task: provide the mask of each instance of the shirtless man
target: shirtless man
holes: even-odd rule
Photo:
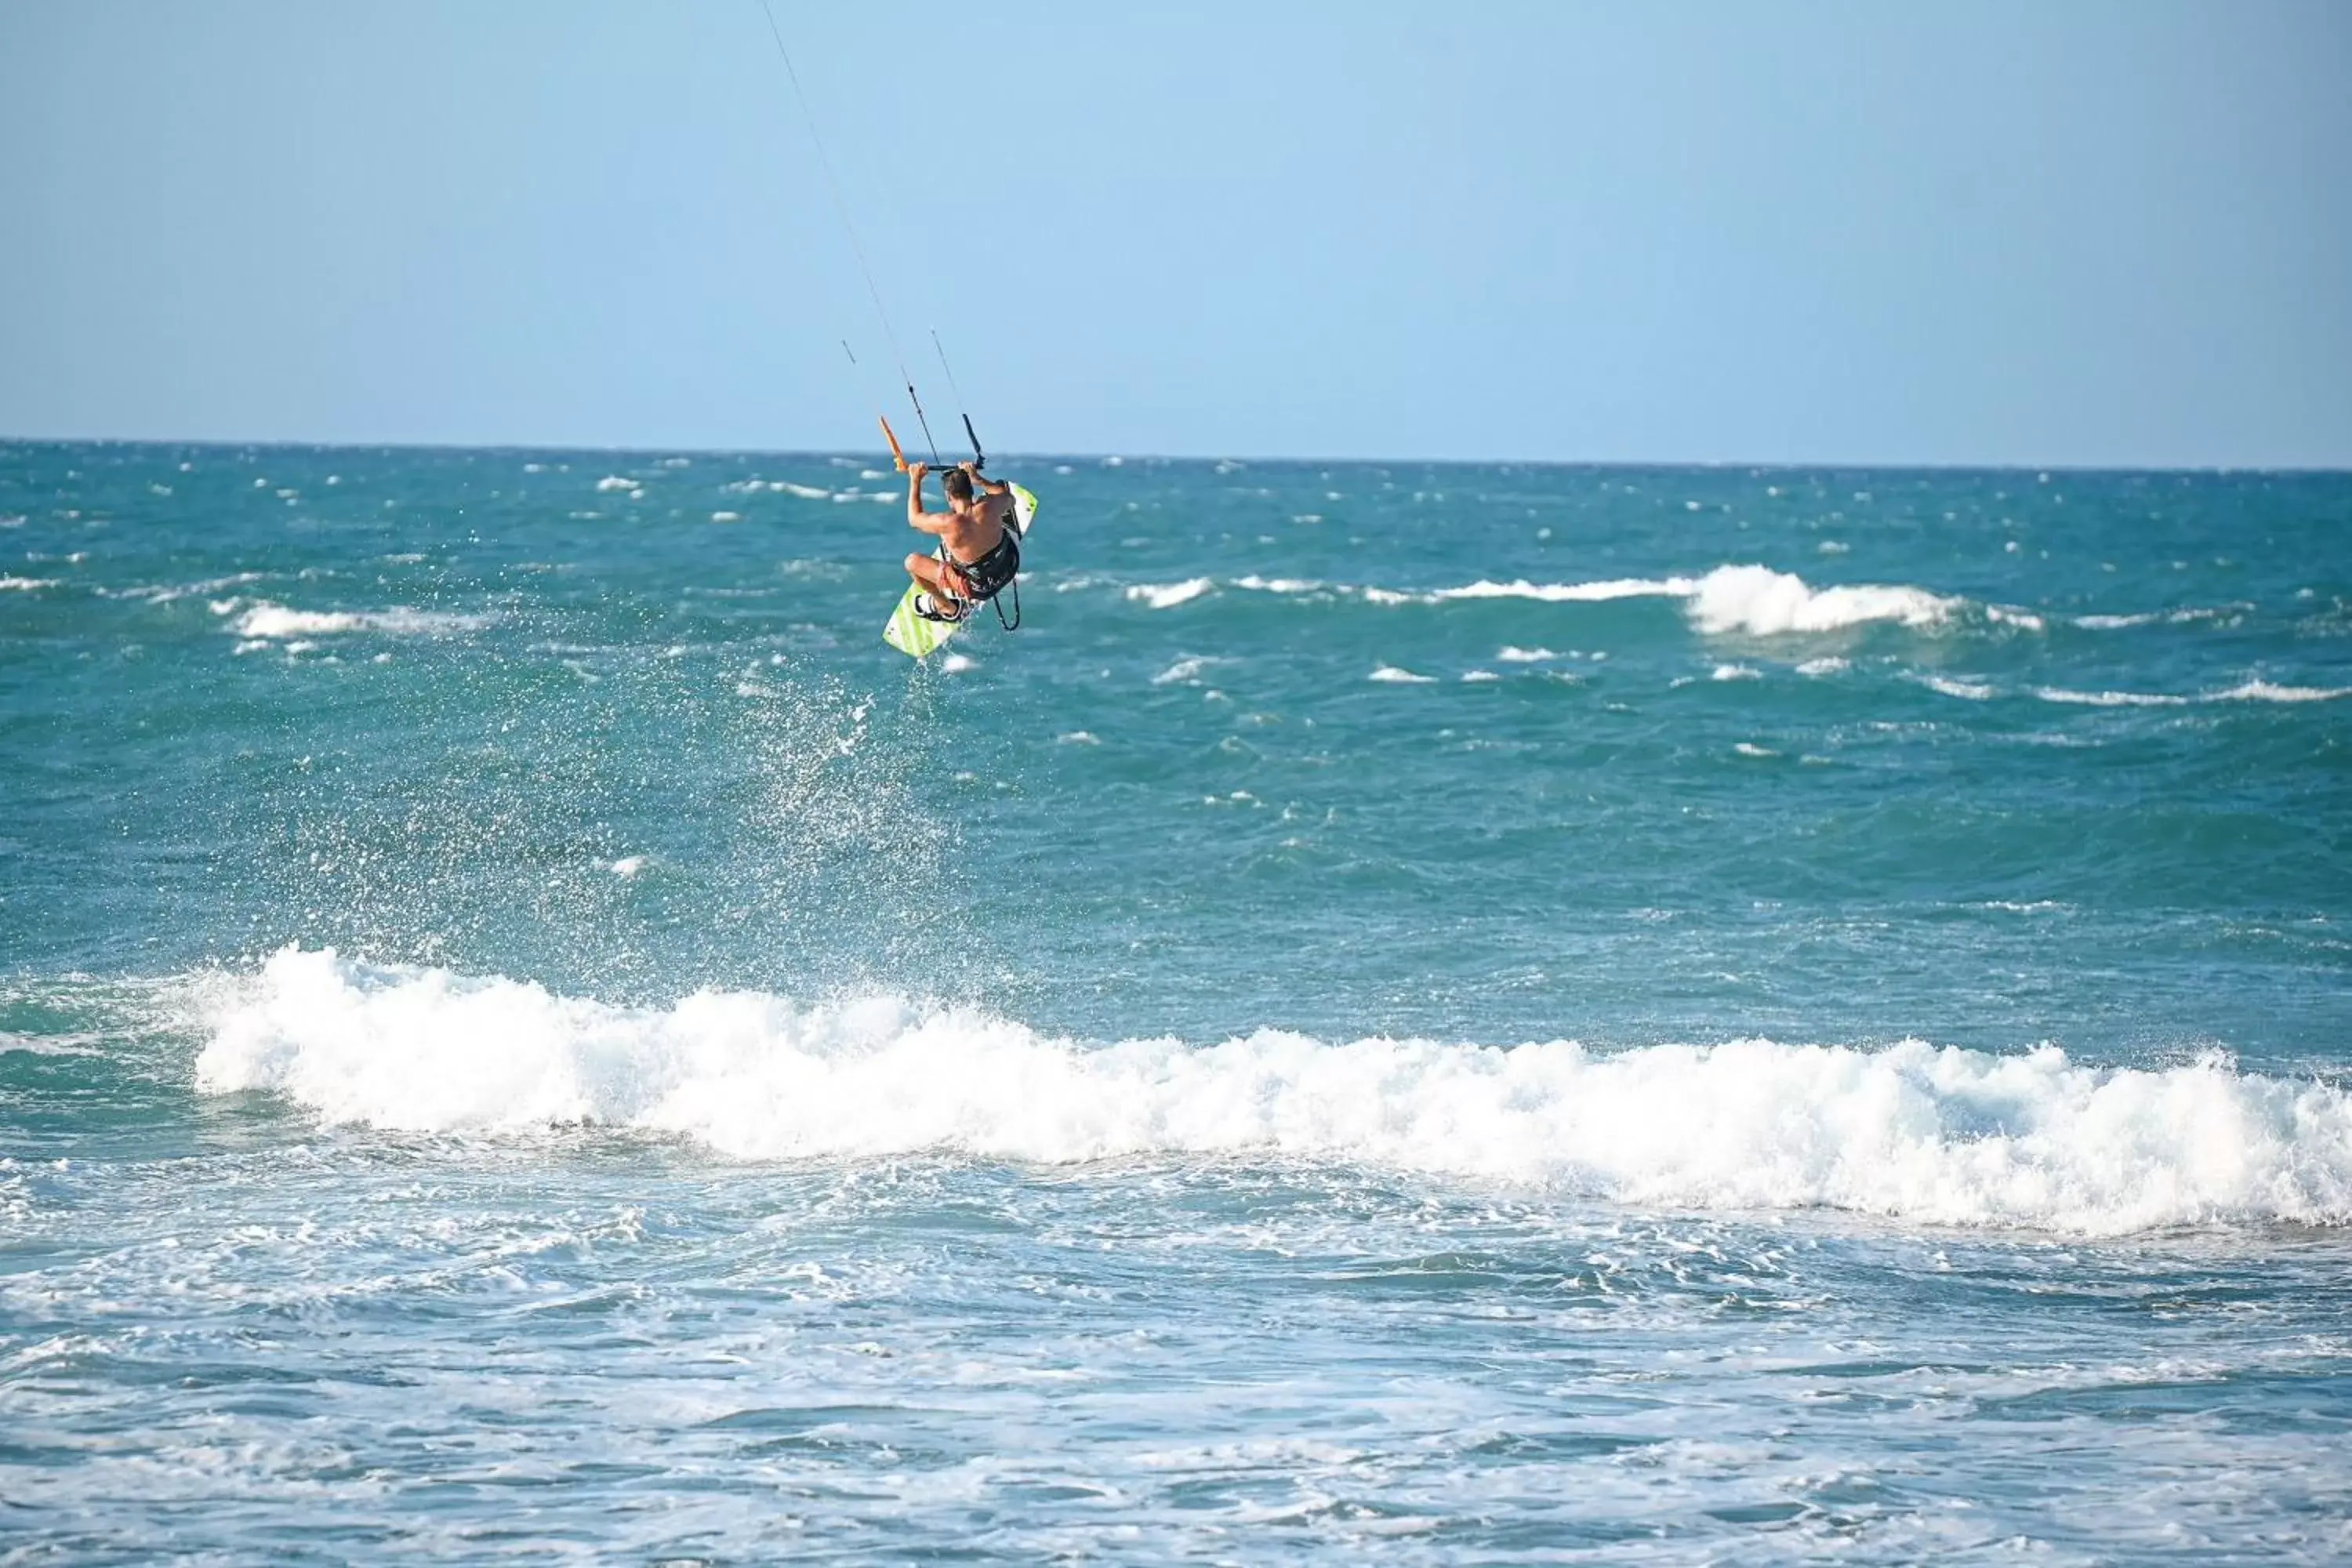
[[[1014,502],[1008,484],[982,478],[972,464],[961,464],[942,473],[942,485],[950,509],[942,513],[924,510],[920,490],[929,466],[915,461],[906,467],[909,480],[907,518],[910,526],[940,538],[946,559],[917,552],[906,556],[906,569],[924,590],[914,601],[915,613],[933,621],[955,623],[1012,583],[1020,567],[1019,533],[1013,524]]]

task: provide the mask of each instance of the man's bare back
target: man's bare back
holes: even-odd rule
[[[968,510],[945,513],[954,521],[941,530],[940,537],[950,555],[961,562],[978,560],[1001,542],[1013,504],[1010,493],[983,493],[974,496]]]
[[[933,513],[923,509],[921,489],[929,466],[916,461],[906,466],[909,479],[908,519],[909,525],[940,538],[948,561],[919,552],[907,556],[906,569],[932,596],[931,619],[957,619],[971,604],[988,599],[1010,582],[1019,568],[1018,532],[1007,530],[1015,504],[1008,484],[982,478],[972,465],[961,465],[942,476],[950,510]]]

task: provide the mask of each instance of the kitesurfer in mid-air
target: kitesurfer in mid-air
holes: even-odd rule
[[[1019,533],[1013,525],[1014,501],[1008,484],[982,478],[973,463],[960,464],[941,474],[949,510],[941,513],[924,510],[921,490],[929,465],[910,461],[908,520],[910,526],[940,538],[944,557],[915,552],[906,557],[906,569],[924,591],[914,599],[915,612],[928,620],[959,623],[976,605],[988,601],[1013,581],[1020,568]]]

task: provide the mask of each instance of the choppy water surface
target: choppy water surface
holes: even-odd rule
[[[1037,461],[1014,468],[1044,499],[1020,634],[969,633],[925,669],[879,644],[903,541],[895,482],[858,458],[10,446],[0,469],[0,1561],[1097,1557],[1106,1560],[2335,1562],[2352,1552],[2352,479],[2315,476],[1977,474]]]

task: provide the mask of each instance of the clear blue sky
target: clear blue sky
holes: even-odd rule
[[[2352,466],[2352,6],[2338,3],[1514,4],[827,5],[774,0],[904,345],[937,416],[950,406],[926,332],[938,324],[992,446],[1030,451],[1648,460]],[[0,0],[0,435],[789,448],[865,447],[888,363],[756,1]],[[834,342],[845,332],[875,374],[856,380]]]

